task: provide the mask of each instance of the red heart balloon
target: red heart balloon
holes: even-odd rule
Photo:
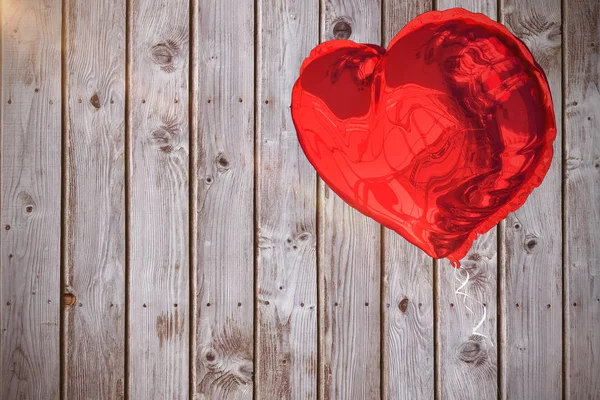
[[[501,25],[480,14],[474,14],[462,9],[452,9],[442,12],[432,11],[419,16],[401,30],[386,49],[372,44],[359,44],[345,40],[330,41],[317,46],[303,64],[292,94],[292,116],[303,151],[326,184],[352,207],[398,233],[434,258],[446,257],[456,266],[466,254],[477,235],[487,231],[523,204],[531,191],[541,183],[551,163],[556,129],[551,95],[545,75],[524,44]]]

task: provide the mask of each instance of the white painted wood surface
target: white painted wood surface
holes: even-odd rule
[[[235,1],[199,0],[123,0],[113,1],[3,0],[0,4],[1,35],[0,174],[0,396],[3,400],[77,398],[137,399],[422,398],[538,398],[599,399],[597,371],[600,367],[600,254],[600,180],[599,115],[600,10],[595,0],[568,0],[554,0],[385,0]],[[319,180],[299,148],[289,111],[291,89],[302,61],[319,40],[343,38],[385,46],[407,21],[427,9],[460,6],[501,20],[528,45],[549,78],[559,128],[554,161],[542,186],[535,190],[525,205],[494,230],[479,238],[457,271],[444,260],[435,263],[411,244],[348,207]],[[487,315],[481,328],[473,332],[485,308],[456,292],[468,273],[470,282],[461,290],[484,304]]]
[[[65,83],[66,104],[65,149],[65,222],[64,226],[65,250],[64,304],[65,322],[63,337],[65,342],[64,387],[66,399],[92,398],[107,399],[124,397],[125,315],[125,200],[124,192],[125,170],[124,124],[125,120],[125,54],[126,50],[125,1],[110,2],[67,2],[65,11],[65,67],[68,72]]]
[[[196,187],[193,207],[196,220],[194,280],[196,286],[193,295],[195,304],[194,359],[194,396],[203,399],[251,399],[253,394],[254,331],[253,327],[254,303],[254,108],[254,42],[254,1],[198,0],[194,15],[195,28],[194,45],[195,66],[194,93],[197,110],[194,116],[194,154],[197,158],[193,170],[193,177]],[[258,307],[270,306],[262,302]]]
[[[128,314],[128,394],[130,399],[187,399],[189,394],[189,249],[189,150],[188,113],[189,5],[185,0],[156,3],[143,0],[133,0],[129,6],[129,17],[128,126],[128,202],[129,227]]]
[[[296,1],[264,0],[258,2],[257,96],[256,101],[258,107],[256,140],[257,154],[257,291],[258,295],[255,382],[257,399],[317,399],[317,273],[316,250],[317,243],[316,214],[317,175],[300,148],[290,113],[291,91],[304,58],[318,42],[319,14],[318,0],[300,2]]]
[[[3,0],[1,4],[1,71],[0,208],[0,299],[0,347],[1,351],[0,374],[0,399],[58,399],[60,379],[60,293],[61,173],[61,0]]]
[[[528,46],[535,59],[545,71],[550,87],[556,115],[557,135],[554,145],[554,156],[552,164],[541,186],[534,191],[523,206],[504,221],[503,234],[501,293],[502,299],[503,331],[502,398],[542,398],[547,400],[562,398],[562,284],[562,158],[561,29],[561,17],[560,0],[538,0],[533,4],[516,0],[508,0],[503,2],[500,20]]]
[[[600,399],[600,380],[598,374],[600,363],[600,235],[600,151],[600,2],[573,0],[564,9],[563,21],[564,43],[564,64],[565,170],[565,206],[564,210],[565,234],[565,302],[563,306],[566,314],[565,327],[566,341],[565,368],[565,398],[572,399]]]
[[[434,395],[435,378],[434,357],[434,331],[433,260],[423,252],[394,232],[384,228],[382,252],[384,261],[382,283],[382,301],[383,315],[382,328],[384,332],[382,336],[382,398],[387,399],[432,399]],[[383,3],[383,44],[385,48],[398,32],[412,19],[418,15],[431,9],[432,3],[426,0],[388,0]]]
[[[380,253],[381,229],[379,225],[350,207],[322,182],[319,184],[319,251],[320,327],[320,399],[376,398],[380,397],[380,365],[381,361],[380,346],[380,296],[381,260]],[[337,38],[347,38],[359,42],[380,44],[381,40],[381,9],[379,0],[354,0],[348,1],[335,0],[321,2],[321,41],[333,39],[335,30]]]

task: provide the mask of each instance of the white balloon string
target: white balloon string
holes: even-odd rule
[[[459,282],[460,286],[456,289],[456,282],[453,283],[455,290],[455,295],[459,295],[463,296],[463,303],[465,307],[471,314],[475,315],[472,309],[467,305],[466,300],[469,299],[479,305],[483,308],[483,313],[482,317],[479,321],[473,328],[472,335],[480,336],[485,338],[493,345],[493,343],[489,337],[482,333],[478,332],[485,320],[487,316],[487,307],[482,303],[475,298],[461,289],[466,288],[470,279],[470,275],[468,271],[465,270],[466,274],[466,278],[463,282],[457,275],[458,268],[454,268],[454,276],[455,280]]]

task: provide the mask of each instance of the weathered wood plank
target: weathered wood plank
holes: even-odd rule
[[[319,233],[320,329],[320,398],[378,398],[380,394],[380,285],[381,271],[380,248],[381,230],[380,225],[351,208],[323,183],[319,182]],[[357,42],[381,44],[381,5],[379,0],[326,0],[321,5],[321,41],[347,38]]]
[[[194,129],[195,154],[199,157],[194,163],[194,183],[196,187],[194,199],[194,215],[197,214],[196,269],[194,340],[194,395],[200,398],[223,399],[250,399],[253,394],[252,377],[253,373],[254,245],[254,38],[254,1],[199,0],[196,9],[194,44],[196,57],[194,71],[198,78],[194,80],[197,108],[194,119],[198,125]],[[268,307],[267,303],[261,303],[259,307]]]
[[[299,2],[295,1],[263,0],[258,3],[258,84],[257,102],[259,106],[257,138],[258,159],[257,204],[258,275],[257,286],[258,299],[256,365],[256,393],[259,399],[315,399],[317,395],[317,321],[316,200],[317,175],[300,148],[290,113],[291,91],[302,62],[319,40],[319,0]]]
[[[433,261],[429,256],[394,232],[384,228],[384,256],[384,275],[382,284],[384,313],[382,343],[383,366],[382,383],[383,399],[431,399],[434,395],[434,348],[433,311],[434,307],[433,286]],[[432,2],[428,0],[386,0],[383,4],[383,21],[384,29],[383,45],[387,45],[406,23],[418,15],[431,9]]]
[[[133,399],[188,399],[189,353],[189,290],[189,192],[188,89],[189,5],[187,1],[180,0],[163,3],[133,0],[130,5],[128,42],[130,55],[130,66],[128,80],[129,102],[128,128],[130,157],[129,162],[129,284],[129,397]]]
[[[571,0],[564,9],[565,53],[565,157],[565,231],[566,315],[566,399],[596,399],[600,394],[600,381],[597,376],[600,362],[600,246],[600,159],[600,3],[596,1],[580,0]]]
[[[119,399],[124,397],[125,309],[125,283],[124,276],[125,254],[124,139],[125,62],[126,39],[125,34],[125,1],[111,2],[67,2],[65,11],[66,55],[66,89],[67,113],[66,123],[65,186],[65,246],[66,250],[65,295],[65,377],[66,397],[72,399]]]
[[[1,8],[2,49],[1,56],[1,162],[1,227],[0,240],[1,340],[0,399],[59,399],[60,274],[61,196],[61,0],[3,0]]]
[[[386,272],[384,284],[388,286],[384,296],[385,312],[384,363],[383,390],[385,399],[432,399],[434,394],[434,377],[433,290],[432,260],[415,246],[410,247],[399,238],[392,238],[393,231],[386,231],[385,243],[386,259]]]
[[[467,256],[462,260],[460,269],[455,269],[445,260],[438,261],[437,272],[438,296],[437,300],[438,332],[438,354],[437,359],[439,371],[440,394],[441,398],[480,399],[497,399],[497,365],[496,276],[497,266],[496,237],[495,229],[476,240]],[[482,326],[476,328],[485,315]]]
[[[495,21],[497,18],[497,8],[498,4],[496,0],[434,0],[437,10],[443,10],[451,8],[458,7],[463,8],[472,12],[481,13],[486,15]]]
[[[497,399],[497,313],[496,299],[497,295],[497,230],[493,229],[477,238],[468,254],[461,262],[461,270],[455,270],[446,259],[440,260],[436,264],[437,284],[437,328],[438,395],[442,398],[479,399]],[[459,6],[471,11],[483,13],[495,20],[497,4],[495,0],[438,0],[437,9],[441,10]],[[479,329],[474,329],[485,314],[485,320]],[[469,281],[461,288],[467,277]]]
[[[502,289],[503,341],[502,388],[503,398],[534,398],[557,399],[562,397],[562,267],[561,178],[562,173],[561,120],[562,99],[561,92],[561,8],[559,0],[537,0],[533,2],[507,0],[503,2],[501,21],[527,45],[537,62],[543,67],[550,85],[556,115],[557,129],[553,162],[541,186],[533,191],[525,204],[506,219],[503,226],[502,271]]]

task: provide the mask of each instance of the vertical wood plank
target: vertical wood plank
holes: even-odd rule
[[[258,275],[257,286],[258,300],[256,364],[256,395],[262,399],[315,399],[317,395],[317,319],[316,200],[317,175],[300,148],[290,113],[291,90],[303,60],[318,43],[319,15],[319,0],[299,2],[289,1],[261,0],[258,4],[258,91],[256,100],[259,108],[257,129],[257,205]]]
[[[129,102],[129,193],[129,312],[129,397],[133,399],[188,399],[189,353],[189,290],[189,190],[188,91],[189,3],[183,0],[150,2],[145,0],[132,0],[130,5],[128,42],[130,66],[128,80]]]
[[[124,398],[124,366],[125,338],[124,334],[125,288],[124,272],[125,260],[124,133],[125,73],[125,1],[84,3],[66,2],[65,16],[66,48],[66,99],[67,103],[65,171],[66,217],[65,233],[66,263],[64,303],[66,323],[64,331],[66,359],[65,377],[66,397],[71,399],[96,398]]]
[[[497,357],[497,281],[497,233],[495,228],[477,238],[468,254],[461,262],[461,268],[456,271],[445,258],[436,262],[437,288],[437,328],[438,396],[445,398],[476,399],[496,399],[498,394]],[[495,0],[438,0],[437,9],[442,10],[454,7],[461,7],[473,12],[483,13],[495,20],[497,16],[497,4]],[[475,329],[485,313],[485,320],[479,329]],[[461,287],[468,277],[468,283]]]
[[[194,166],[196,191],[194,213],[197,217],[196,262],[195,316],[194,349],[194,396],[205,399],[250,399],[253,394],[253,357],[254,337],[253,330],[254,288],[254,72],[254,0],[233,1],[211,0],[198,0],[196,14],[197,34],[194,39],[198,79],[194,79],[197,108],[195,119],[198,124],[194,134],[198,159]],[[266,302],[258,306],[269,306]]]
[[[565,8],[565,82],[565,186],[565,228],[566,316],[566,399],[598,398],[600,391],[600,381],[597,376],[600,363],[600,242],[598,234],[600,230],[600,37],[600,2],[584,0],[571,0]]]
[[[383,319],[382,324],[384,331],[382,345],[383,366],[382,387],[384,399],[432,399],[434,395],[434,347],[433,312],[434,308],[433,285],[433,261],[429,256],[394,232],[384,228],[383,250],[384,254],[383,301]],[[432,4],[431,0],[385,0],[383,4],[383,45],[387,45],[406,23],[420,14],[430,10]]]
[[[2,52],[1,63],[2,77],[1,130],[1,229],[0,234],[1,346],[0,399],[59,399],[60,276],[61,196],[61,0],[3,0],[1,8]]]
[[[536,60],[544,69],[551,89],[557,124],[557,137],[554,143],[554,160],[541,186],[534,190],[522,207],[508,216],[504,223],[502,257],[503,286],[502,290],[503,340],[502,390],[503,398],[531,398],[560,399],[562,395],[562,278],[561,170],[561,120],[562,99],[561,92],[561,11],[560,0],[539,0],[528,2],[505,0],[502,5],[501,20],[509,29],[527,45]]]
[[[458,7],[463,8],[472,12],[485,14],[493,20],[497,20],[497,9],[498,5],[496,0],[434,0],[437,10],[443,10],[451,8]]]
[[[320,398],[380,398],[380,285],[381,271],[380,248],[381,230],[380,225],[351,208],[323,183],[319,181],[319,267],[321,324],[320,329]],[[324,0],[321,7],[321,41],[349,38],[355,42],[381,44],[381,5],[379,0]]]
[[[447,260],[439,260],[436,271],[438,289],[437,306],[438,326],[437,337],[439,391],[442,398],[481,399],[497,399],[497,369],[496,272],[497,268],[496,235],[495,229],[477,238],[466,257],[461,261],[461,269],[454,269]],[[485,315],[485,319],[480,328],[475,328]]]

